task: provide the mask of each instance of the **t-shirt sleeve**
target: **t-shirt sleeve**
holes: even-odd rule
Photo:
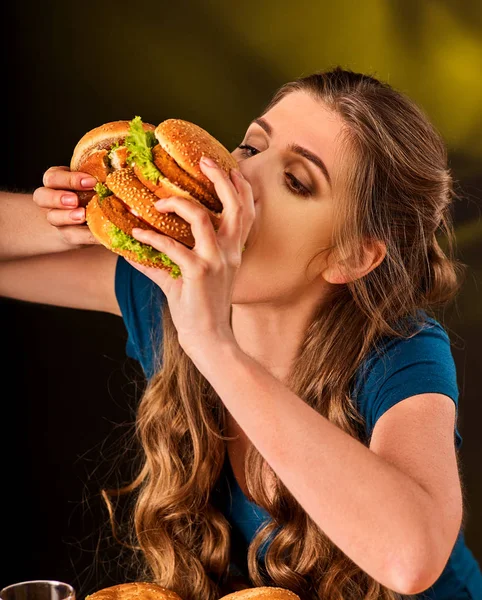
[[[453,399],[456,409],[456,419],[454,433],[454,439],[457,450],[462,445],[462,438],[457,428],[459,392],[457,382],[456,369],[450,346],[450,339],[444,328],[436,320],[432,319],[410,339],[392,339],[382,349],[381,353],[373,353],[365,368],[365,376],[358,393],[359,408],[366,420],[367,432],[370,438],[377,421],[385,412],[399,402],[414,395],[426,393],[441,393]]]
[[[159,355],[162,342],[162,306],[167,300],[160,287],[147,277],[128,263],[123,257],[119,255],[116,266],[115,281],[115,290],[116,296],[127,332],[126,354],[140,363],[148,380],[154,375],[156,351]]]

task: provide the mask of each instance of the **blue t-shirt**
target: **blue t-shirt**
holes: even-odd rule
[[[436,321],[424,313],[425,323],[418,333],[409,339],[385,339],[378,343],[379,352],[371,351],[356,374],[352,388],[352,398],[366,422],[366,431],[369,440],[377,420],[392,406],[404,399],[417,394],[438,392],[447,395],[454,401],[458,416],[458,390],[455,366],[450,348],[450,340],[444,328]],[[162,342],[162,326],[161,315],[162,307],[167,301],[161,289],[148,278],[128,264],[120,255],[117,262],[115,281],[115,291],[128,335],[126,354],[140,363],[148,381],[154,374],[155,357],[153,351],[159,352]],[[247,548],[256,531],[270,516],[265,510],[247,499],[236,480],[226,453],[221,486],[218,490],[219,505],[232,527],[232,546],[236,546],[236,562],[231,565],[232,572],[247,575]],[[421,600],[482,600],[482,574],[477,561],[466,545],[462,528],[443,573],[430,589],[417,596]],[[456,424],[454,430],[454,442],[458,451],[463,442]],[[266,543],[258,556],[261,561],[267,548]]]

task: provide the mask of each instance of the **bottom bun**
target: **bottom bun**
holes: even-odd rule
[[[87,596],[85,600],[183,600],[177,593],[153,583],[141,582],[134,582],[121,584],[101,589],[94,593]]]
[[[145,266],[163,269],[168,271],[173,278],[177,278],[181,276],[181,271],[178,265],[171,260],[167,255],[135,239],[121,230],[105,216],[99,204],[97,194],[90,201],[86,207],[86,222],[93,236],[103,245],[110,250],[130,260]]]
[[[102,589],[92,594],[86,596],[85,600],[183,600],[177,593],[153,583],[141,582],[136,582],[132,583],[125,583]],[[224,596],[219,600],[301,600],[299,596],[292,591],[282,588],[265,586],[241,590]]]
[[[282,588],[276,587],[262,586],[238,591],[224,596],[219,600],[296,600],[301,600],[299,596],[292,591]]]

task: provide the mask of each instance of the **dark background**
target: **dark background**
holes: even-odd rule
[[[464,439],[461,455],[467,514],[466,540],[474,555],[482,562],[481,409],[480,392],[482,313],[480,306],[482,223],[480,218],[482,138],[482,17],[479,2],[405,0],[320,2],[283,0],[275,2],[244,1],[241,6],[218,0],[159,2],[123,1],[71,4],[66,2],[8,3],[3,9],[3,130],[0,186],[7,190],[30,191],[41,185],[43,172],[52,165],[68,165],[75,144],[85,132],[105,122],[139,116],[154,124],[175,116],[200,124],[231,150],[241,141],[245,129],[281,84],[298,76],[337,65],[376,75],[409,95],[425,109],[448,143],[452,170],[461,196],[454,206],[459,259],[469,265],[467,281],[455,304],[440,316],[452,339],[460,392],[459,429]],[[131,467],[116,468],[115,458],[128,442],[135,410],[145,384],[140,366],[125,355],[126,332],[122,320],[113,315],[0,299],[3,338],[2,383],[2,553],[0,586],[27,579],[52,578],[71,582],[81,597],[97,588],[128,580],[126,565],[118,560],[118,548],[110,536],[107,514],[99,494],[100,487],[128,480]]]

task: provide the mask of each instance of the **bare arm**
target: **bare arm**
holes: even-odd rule
[[[0,262],[0,296],[32,302],[81,309],[107,312],[121,316],[121,312],[115,295],[115,273],[118,255],[98,244],[94,246],[52,254],[47,254]]]
[[[0,191],[0,261],[9,260],[76,249],[97,243],[85,223],[85,205],[88,201],[87,190],[91,190],[97,181],[84,173],[71,171],[66,167],[50,167],[43,176],[43,185],[49,187],[39,187],[31,194]],[[82,213],[80,220],[74,220],[72,212],[75,208]],[[63,202],[67,196],[75,201],[74,206],[67,206]]]
[[[243,433],[262,455],[320,530],[359,567],[380,583],[402,594],[418,594],[434,584],[440,575],[453,547],[462,516],[462,500],[453,440],[455,408],[451,399],[441,394],[423,394],[406,399],[398,404],[412,403],[400,411],[394,406],[378,421],[374,432],[378,431],[376,443],[371,438],[370,449],[317,412],[256,361],[241,350],[234,337],[226,340],[213,333],[186,350],[195,365],[211,384]],[[219,369],[219,356],[223,357],[223,368]],[[421,401],[426,405],[421,409],[414,409]],[[434,411],[438,417],[434,426]]]
[[[0,192],[0,260],[4,261],[42,254],[54,253],[73,249],[72,245],[63,239],[56,228],[49,223],[46,217],[49,209],[39,207],[34,203],[32,194],[25,194]]]
[[[32,195],[0,192],[0,296],[32,302],[67,307],[106,312],[122,316],[115,294],[115,274],[118,255],[102,246],[92,235],[85,223],[85,207],[93,193],[92,188],[97,180],[82,172],[71,172],[67,166],[48,168],[43,177],[43,187],[37,188]],[[75,205],[83,214],[79,221],[72,218],[72,207],[64,204],[65,197],[73,198]]]

